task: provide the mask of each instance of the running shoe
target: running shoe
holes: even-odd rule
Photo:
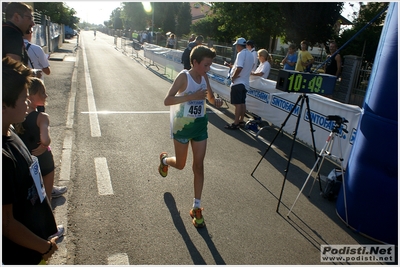
[[[56,198],[61,196],[65,193],[67,192],[67,187],[65,186],[53,186],[52,192],[51,195],[52,198]]]
[[[57,232],[54,234],[48,237],[48,241],[49,240],[57,236],[59,238],[64,235],[65,229],[63,225],[57,225]]]
[[[168,155],[168,154],[164,152],[163,151],[160,155],[160,159],[159,172],[162,177],[166,177],[168,173],[168,165],[163,164],[163,159],[169,156]]]
[[[190,216],[191,216],[193,220],[192,221],[193,225],[197,228],[200,228],[205,226],[204,217],[203,219],[202,212],[203,208],[194,208],[190,210]]]

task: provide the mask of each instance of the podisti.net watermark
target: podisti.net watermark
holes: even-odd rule
[[[381,245],[321,245],[321,262],[395,262],[395,249],[394,245]]]

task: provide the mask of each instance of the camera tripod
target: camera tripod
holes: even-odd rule
[[[340,137],[338,143],[339,149],[340,157],[335,156],[331,154],[331,152],[335,139],[335,137],[339,137],[341,131],[348,133],[348,131],[342,126],[347,126],[345,123],[349,122],[345,118],[335,115],[330,115],[325,118],[329,121],[335,121],[335,124],[328,137],[324,146],[320,152],[317,159],[315,163],[298,194],[294,202],[287,215],[289,216],[293,208],[305,187],[312,174],[315,169],[317,170],[317,174],[319,177],[319,173],[326,156],[330,156],[334,158],[338,158],[341,164],[342,180],[344,196],[344,203],[346,215],[346,223],[348,222],[347,217],[346,190],[345,192],[344,172],[343,165],[342,149],[340,141]],[[310,194],[315,182],[315,178],[309,193]],[[319,164],[320,160],[322,162]]]
[[[294,145],[296,141],[296,138],[299,124],[301,115],[303,110],[304,100],[306,103],[307,113],[309,120],[310,129],[315,157],[317,161],[317,153],[315,145],[314,132],[311,119],[311,115],[308,96],[304,93],[299,95],[298,99],[282,124],[280,128],[266,150],[251,174],[253,176],[254,173],[274,142],[275,140],[282,131],[283,128],[286,124],[288,120],[295,110],[300,101],[301,101],[300,107],[293,136],[291,148],[288,159],[287,164],[285,171],[285,174],[281,190],[277,207],[276,211],[279,212],[279,205],[280,205],[284,187],[288,171],[289,171],[290,163],[292,156]],[[319,178],[319,182],[320,190],[322,191],[321,183]]]

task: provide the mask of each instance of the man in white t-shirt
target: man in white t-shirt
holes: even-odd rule
[[[256,49],[255,51],[255,46],[254,41],[250,40],[249,39],[246,43],[246,48],[250,51],[254,58],[254,61],[252,69],[253,72],[257,69],[258,65],[259,61],[258,63],[258,55]]]
[[[31,29],[24,33],[24,37],[25,49],[27,50],[29,58],[28,63],[29,67],[33,69],[38,69],[43,70],[41,71],[47,75],[51,74],[50,65],[48,59],[48,55],[46,55],[41,47],[35,44],[31,43],[30,44],[32,37],[32,29]],[[43,80],[43,74],[39,77]]]
[[[235,107],[235,119],[233,123],[225,126],[226,129],[230,129],[234,130],[239,128],[239,126],[245,124],[244,119],[246,108],[245,101],[247,93],[249,86],[249,80],[253,65],[254,61],[254,58],[250,51],[246,49],[246,40],[243,38],[238,38],[234,44],[237,52],[236,59],[234,63],[230,72],[231,82],[231,102]]]

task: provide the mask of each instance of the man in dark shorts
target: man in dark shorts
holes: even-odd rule
[[[243,38],[238,38],[234,44],[236,47],[237,54],[236,59],[233,65],[230,73],[231,81],[231,102],[235,107],[235,119],[233,123],[225,126],[225,128],[233,130],[238,129],[240,125],[244,125],[245,123],[244,118],[246,110],[245,100],[247,93],[247,88],[249,88],[249,80],[253,65],[254,61],[254,58],[250,51],[246,47],[246,40]]]

